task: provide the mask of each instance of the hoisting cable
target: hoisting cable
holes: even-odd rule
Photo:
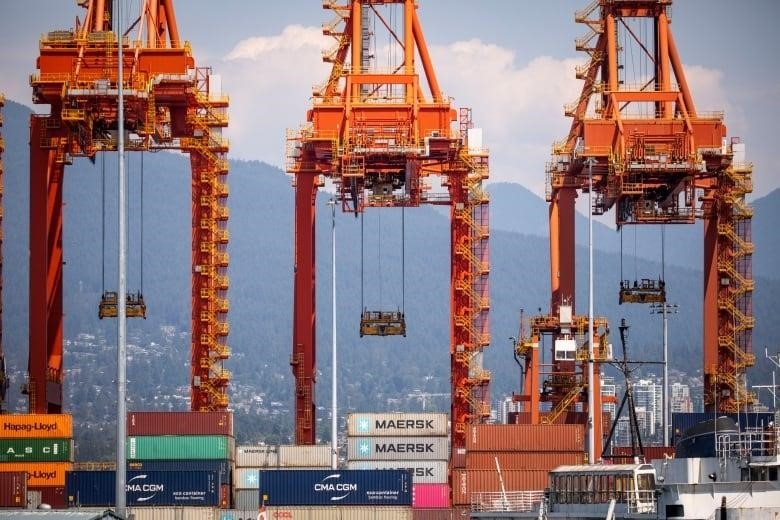
[[[106,207],[105,198],[106,200],[105,185],[105,152],[101,156],[101,233],[101,268],[102,272],[101,291],[101,295],[105,293],[105,229]]]
[[[364,301],[364,239],[364,216],[365,212],[360,212],[361,236],[360,244],[361,250],[361,257],[360,280],[360,307],[361,317],[365,310]]]
[[[402,234],[401,241],[402,263],[401,269],[402,287],[402,295],[401,312],[402,316],[405,316],[405,250],[405,206],[401,206],[402,212]]]

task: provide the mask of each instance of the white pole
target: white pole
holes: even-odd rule
[[[595,464],[595,448],[594,427],[595,415],[594,368],[594,349],[593,340],[594,336],[593,323],[593,294],[594,290],[593,275],[593,224],[592,214],[593,210],[592,199],[593,185],[592,166],[596,161],[590,156],[585,162],[588,167],[589,182],[588,205],[588,222],[589,278],[588,319],[588,460],[589,464]]]
[[[118,196],[118,270],[117,351],[117,427],[116,450],[116,508],[118,517],[126,518],[126,496],[125,492],[126,476],[126,455],[125,451],[126,425],[126,309],[125,301],[126,295],[126,248],[125,209],[124,132],[123,58],[123,42],[121,26],[123,18],[121,10],[122,0],[116,0],[115,5],[115,19],[113,23],[117,34],[118,44]]]
[[[663,301],[662,306],[663,334],[663,397],[662,401],[663,427],[663,438],[664,446],[670,446],[670,402],[668,368],[668,331],[667,308],[667,303]]]
[[[332,460],[331,465],[334,470],[338,468],[338,446],[337,441],[338,437],[337,432],[338,427],[337,404],[337,341],[336,282],[336,222],[335,218],[336,200],[332,199],[327,203],[331,205],[332,213],[332,359],[332,404],[331,439]]]

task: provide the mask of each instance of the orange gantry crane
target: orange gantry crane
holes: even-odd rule
[[[208,68],[196,67],[189,44],[180,40],[172,0],[142,0],[137,18],[130,22],[126,31],[116,25],[111,0],[83,0],[77,3],[87,10],[82,23],[77,17],[75,28],[48,32],[41,39],[36,73],[31,76],[34,103],[51,105],[50,114],[31,116],[30,151],[30,326],[28,379],[23,390],[28,394],[30,413],[58,413],[62,412],[63,358],[63,186],[65,167],[79,156],[93,160],[98,153],[118,150],[118,132],[124,132],[127,151],[180,150],[190,154],[192,177],[192,313],[191,410],[225,410],[228,404],[226,389],[231,375],[221,366],[230,353],[226,344],[228,300],[227,203],[228,144],[220,132],[227,124],[228,99],[221,94],[221,79]],[[124,128],[118,129],[119,44],[123,51]],[[143,302],[129,301],[128,307]]]
[[[578,100],[565,108],[566,115],[574,118],[567,138],[553,146],[552,160],[547,167],[547,200],[550,205],[552,315],[532,319],[532,330],[548,330],[556,339],[563,338],[559,312],[564,304],[574,306],[575,271],[574,208],[578,192],[587,193],[592,179],[593,215],[600,215],[614,207],[617,225],[692,224],[698,219],[704,220],[704,263],[703,354],[705,410],[727,412],[744,409],[756,399],[745,387],[744,372],[753,363],[752,336],[751,213],[744,196],[752,190],[752,166],[745,161],[744,146],[738,139],[728,139],[722,113],[703,113],[696,110],[671,29],[671,0],[594,0],[574,18],[587,27],[587,33],[576,41],[576,48],[589,54],[588,63],[576,68],[576,75],[584,84]],[[588,380],[561,377],[560,371],[552,369],[549,398],[556,404],[567,404],[568,389],[589,388]],[[527,357],[527,367],[538,363],[532,340],[518,343],[518,351]],[[536,391],[531,374],[522,397],[532,402]],[[585,365],[588,361],[578,344],[574,363]],[[593,381],[591,390],[600,395],[598,381]],[[563,387],[553,384],[564,379]],[[598,368],[599,354],[593,360]]]
[[[343,211],[359,213],[369,208],[416,207],[426,203],[448,205],[451,209],[451,301],[450,336],[452,400],[452,447],[464,447],[467,424],[481,421],[489,415],[488,387],[490,374],[481,367],[481,351],[489,344],[488,227],[488,199],[481,182],[488,177],[488,156],[481,143],[481,130],[473,128],[470,109],[455,110],[440,90],[420,24],[415,0],[350,0],[338,5],[334,0],[323,0],[323,7],[333,12],[332,20],[324,26],[324,34],[334,37],[335,45],[323,53],[324,60],[332,64],[331,74],[323,86],[314,89],[314,103],[307,115],[307,123],[288,135],[288,172],[292,174],[295,193],[295,220],[293,348],[291,364],[295,380],[295,443],[312,444],[315,440],[314,370],[315,366],[315,201],[318,188],[324,185],[324,177],[332,181]],[[375,41],[389,42],[388,61],[377,59]],[[414,60],[420,60],[428,86],[422,84]],[[430,178],[437,177],[443,189],[434,194]],[[387,40],[376,35],[380,31],[388,36]]]

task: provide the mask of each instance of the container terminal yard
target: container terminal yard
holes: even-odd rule
[[[199,64],[179,32],[172,0],[142,0],[139,11],[123,16],[110,0],[82,0],[74,28],[43,28],[35,71],[30,78],[34,104],[51,105],[49,114],[32,114],[30,122],[29,376],[24,388],[30,413],[0,416],[0,518],[14,518],[44,503],[51,518],[220,519],[443,519],[538,510],[555,468],[668,458],[676,452],[669,440],[642,453],[608,446],[615,399],[603,396],[599,374],[614,358],[608,319],[593,315],[592,286],[586,315],[575,302],[575,245],[575,198],[586,195],[592,216],[614,211],[616,226],[704,223],[703,362],[705,413],[727,415],[751,410],[758,398],[745,385],[745,371],[754,364],[751,216],[745,197],[752,191],[752,165],[745,159],[745,143],[728,135],[722,113],[698,113],[670,24],[671,0],[594,0],[573,15],[587,33],[575,42],[586,61],[575,70],[583,90],[564,113],[572,120],[569,133],[555,142],[545,172],[550,238],[550,311],[524,317],[513,347],[523,386],[513,395],[517,410],[509,424],[490,424],[490,370],[483,363],[483,350],[490,345],[489,199],[483,185],[491,173],[488,146],[471,108],[453,106],[440,85],[415,0],[323,0],[323,33],[334,40],[322,57],[333,68],[312,93],[312,102],[300,127],[278,137],[287,143],[286,167],[294,192],[294,257],[291,367],[294,384],[294,445],[236,445],[229,392],[231,374],[223,365],[229,359],[228,144],[221,131],[228,127],[229,102],[218,71]],[[190,410],[170,412],[123,410],[121,361],[117,464],[74,460],[74,423],[63,400],[63,173],[74,159],[158,150],[178,151],[190,155],[192,202]],[[316,371],[315,199],[319,189],[332,188],[334,208],[358,216],[369,211],[404,211],[424,205],[446,206],[450,227],[450,412],[349,413],[344,453],[316,442],[317,409],[314,402]],[[128,292],[120,276],[119,291],[106,291],[98,305],[100,318],[117,320],[121,356],[125,319],[146,317],[144,294]],[[364,308],[360,320],[360,336],[406,335],[404,308]],[[620,303],[667,307],[665,280],[622,280]],[[647,73],[638,84],[625,80],[626,44],[642,50]],[[390,41],[391,67],[374,55],[377,41]],[[630,29],[637,18],[653,28],[639,35]],[[676,413],[677,425],[694,426],[691,419]],[[668,507],[653,518],[679,517]],[[546,364],[540,351],[546,344],[551,350]]]

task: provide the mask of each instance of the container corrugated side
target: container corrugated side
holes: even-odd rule
[[[214,507],[219,506],[221,490],[216,472],[199,472],[195,471],[181,472],[128,471],[126,477],[126,501],[127,505],[196,506]],[[116,471],[76,471],[67,473],[67,494],[69,506],[83,507],[110,506],[116,504]]]
[[[147,411],[143,412],[128,412],[127,417],[127,436],[158,435],[221,435],[234,436],[232,412],[218,411],[205,411],[201,412],[183,411],[166,412],[158,411]]]
[[[225,459],[220,460],[216,459],[210,460],[205,459],[203,460],[139,460],[127,461],[126,466],[126,470],[145,471],[212,471],[218,473],[220,484],[231,484],[232,472],[232,462]]]
[[[447,460],[449,456],[449,437],[347,437],[347,460],[406,460],[410,459]]]
[[[441,413],[350,413],[347,422],[348,436],[446,436],[449,432],[448,423],[449,415]]]
[[[646,460],[649,461],[656,459],[662,460],[668,457],[674,456],[675,452],[675,447],[671,446],[643,446],[643,453]],[[612,449],[612,455],[614,455],[614,463],[631,463],[632,449],[630,446],[614,446]],[[608,458],[608,456],[604,454],[603,458]]]
[[[253,489],[233,489],[233,507],[238,510],[255,511],[255,516],[253,519],[257,517],[257,511],[260,504],[260,496],[257,488]]]
[[[413,520],[458,520],[461,518],[467,518],[468,514],[463,517],[456,516],[454,509],[444,508],[436,508],[432,509],[426,508],[413,508]]]
[[[235,468],[233,475],[233,487],[236,489],[250,489],[257,490],[259,486],[259,473],[262,471],[272,471],[284,469],[317,470],[329,470],[331,466],[323,466],[316,468]]]
[[[135,506],[127,508],[128,518],[135,518],[135,520],[221,520],[222,510],[209,507],[192,507],[188,506],[184,507],[157,506],[153,507],[143,507]],[[257,510],[254,517],[247,517],[247,519],[255,520],[257,516]]]
[[[27,474],[24,472],[0,472],[0,508],[22,508],[26,507],[27,484]]]
[[[331,445],[280,445],[278,448],[278,461],[280,467],[329,467],[331,464]]]
[[[33,487],[64,487],[65,483],[65,474],[72,469],[72,464],[68,462],[10,462],[2,464],[2,471],[7,472],[18,472],[23,471],[27,472],[28,476],[27,484],[28,488]]]
[[[136,436],[127,438],[126,451],[128,460],[180,460],[223,459],[233,460],[234,454],[234,437],[219,435],[189,435],[187,436]]]
[[[550,425],[542,424],[535,425],[519,424],[506,425],[494,424],[469,425],[466,438],[466,451],[540,451],[544,452],[557,451],[583,451],[585,438],[585,425],[579,424],[554,424]]]
[[[0,463],[11,462],[41,462],[45,461],[58,462],[73,462],[73,439],[24,438],[18,439],[0,439]]]
[[[496,469],[496,457],[502,471],[506,469],[543,469],[550,470],[561,465],[574,465],[586,463],[586,455],[582,452],[538,452],[534,451],[530,452],[521,451],[507,452],[498,451],[494,452],[468,452],[466,456],[466,469]]]
[[[73,427],[72,416],[68,414],[9,414],[0,416],[0,438],[73,438]]]
[[[263,467],[270,468],[279,466],[279,459],[278,446],[274,445],[240,445],[236,447],[235,463],[237,467],[245,467],[258,468]]]
[[[446,483],[448,474],[447,461],[439,460],[411,460],[389,461],[380,461],[371,460],[367,461],[347,461],[347,469],[363,470],[368,469],[407,469],[411,471],[413,478],[413,483]]]
[[[412,485],[411,474],[404,470],[340,470],[273,470],[259,472],[259,495],[267,505],[279,506],[308,505],[356,505],[387,506],[394,505],[411,506]]]
[[[414,520],[414,513],[412,507],[384,506],[267,506],[265,513],[268,520]],[[215,518],[219,520],[256,520],[258,516],[258,508],[220,510]],[[136,520],[169,520],[167,519],[153,519],[136,517]]]
[[[466,506],[471,504],[471,494],[477,492],[528,491],[543,491],[548,485],[548,470],[502,470],[503,489],[496,470],[478,470],[454,469],[452,480],[453,506]]]
[[[449,508],[449,484],[419,484],[415,483],[413,486],[413,499],[412,504],[413,508]]]
[[[40,487],[28,486],[27,490],[28,506],[31,508],[37,508],[40,503],[44,503],[49,505],[55,509],[62,509],[66,508],[65,489],[63,486],[50,487]]]

